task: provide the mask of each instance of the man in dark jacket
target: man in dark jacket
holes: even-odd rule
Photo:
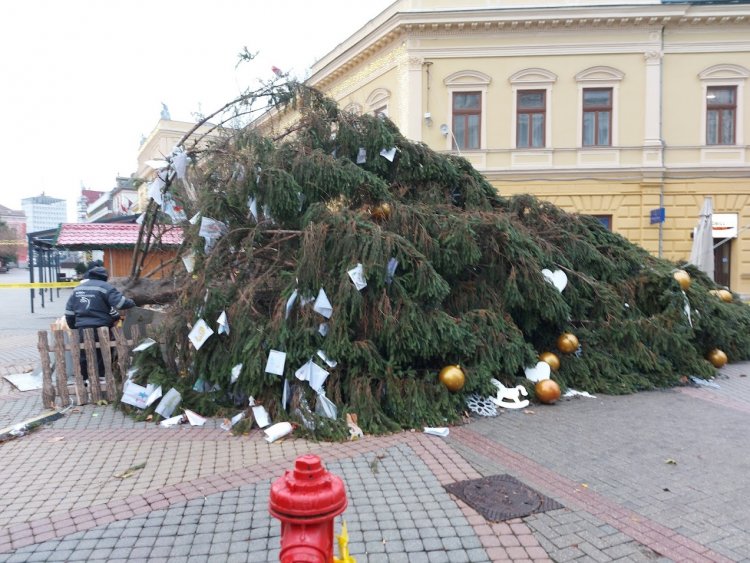
[[[114,287],[107,283],[108,273],[106,269],[100,266],[92,267],[86,274],[84,281],[74,289],[66,304],[65,316],[68,326],[72,329],[79,329],[80,342],[83,342],[83,329],[87,328],[112,327],[120,318],[119,309],[127,309],[135,306],[135,302],[122,294]],[[85,350],[80,350],[81,368],[84,379],[88,378],[87,364]],[[104,364],[100,349],[97,347],[97,365],[99,377],[104,377]],[[98,342],[98,335],[95,330],[96,339]]]

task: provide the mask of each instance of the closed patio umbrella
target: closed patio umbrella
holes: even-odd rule
[[[712,280],[714,280],[714,256],[713,247],[712,224],[713,205],[711,197],[705,197],[703,205],[699,215],[697,227],[695,231],[689,263],[693,264],[707,275]]]

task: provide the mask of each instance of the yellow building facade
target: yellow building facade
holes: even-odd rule
[[[715,249],[716,282],[750,296],[750,231],[742,228],[750,225],[750,157],[746,135],[750,133],[750,4],[634,1],[623,5],[594,0],[585,3],[507,1],[498,3],[463,0],[398,0],[316,63],[307,84],[324,91],[349,111],[387,114],[407,137],[441,151],[457,152],[469,160],[504,195],[531,193],[566,210],[596,215],[610,228],[658,255],[675,260],[689,259],[692,233],[705,197],[713,197],[715,243],[726,241]],[[652,213],[664,208],[664,223],[652,223]]]

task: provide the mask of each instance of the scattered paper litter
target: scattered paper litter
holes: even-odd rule
[[[449,435],[449,428],[445,427],[424,427],[424,433],[437,436],[446,437]]]
[[[705,379],[699,378],[695,376],[690,376],[691,381],[698,385],[716,389],[720,389],[719,384]]]
[[[207,419],[191,410],[185,408],[185,414],[191,426],[203,426]]]
[[[229,431],[235,425],[244,418],[245,414],[244,412],[241,412],[236,415],[230,419],[226,419],[220,426],[223,430]]]
[[[164,396],[155,410],[155,412],[165,418],[169,418],[181,401],[181,395],[175,388],[171,388]]]
[[[264,428],[271,424],[270,416],[266,410],[261,404],[256,406],[252,406],[253,415],[256,422],[260,428]]]
[[[159,424],[163,427],[169,427],[174,426],[179,424],[183,422],[184,415],[181,414],[176,416],[162,420]]]
[[[136,352],[138,352],[143,351],[147,349],[157,342],[156,341],[150,338],[146,338],[136,347],[131,351]]]
[[[569,388],[563,395],[563,397],[567,397],[580,396],[590,398],[596,398],[596,397],[584,391],[580,391],[573,389]]]
[[[293,429],[292,425],[288,422],[280,422],[264,430],[264,432],[266,435],[265,439],[269,444],[291,433]]]

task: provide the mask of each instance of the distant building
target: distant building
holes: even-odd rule
[[[0,205],[0,221],[8,225],[15,233],[15,239],[18,243],[17,249],[18,265],[23,268],[27,264],[28,256],[26,240],[26,217],[23,211],[10,209],[4,206]],[[0,244],[10,244],[10,241],[0,241]]]
[[[98,198],[86,205],[85,214],[81,222],[93,222],[125,215],[132,215],[136,211],[138,200],[138,191],[135,186],[133,178],[129,177],[116,177],[116,187],[109,191],[105,192],[93,192],[100,194]]]
[[[388,116],[406,137],[439,151],[463,155],[503,196],[530,193],[567,211],[594,215],[606,226],[665,259],[681,260],[690,257],[692,233],[705,197],[713,196],[715,248],[715,281],[750,296],[750,209],[750,2],[743,0],[668,1],[650,0],[507,0],[499,3],[476,0],[397,0],[314,64],[307,84],[325,93],[350,112]]]
[[[49,229],[56,228],[67,220],[67,204],[66,200],[47,196],[43,193],[39,196],[22,199],[22,207],[26,217],[26,230],[30,233]]]
[[[171,120],[168,111],[162,111],[161,117],[149,135],[142,140],[137,155],[137,165],[136,178],[143,181],[138,190],[138,212],[145,211],[148,200],[148,185],[155,177],[157,167],[156,162],[165,161],[185,134],[195,127],[197,123]],[[206,140],[215,139],[221,130],[219,127],[212,131],[215,126],[211,123],[207,123],[198,128],[194,133],[194,139],[204,135]],[[193,144],[189,142],[188,149]]]
[[[77,202],[77,216],[78,222],[86,222],[87,218],[87,211],[88,207],[98,200],[106,192],[102,191],[90,190],[82,187],[81,190],[81,195]]]

